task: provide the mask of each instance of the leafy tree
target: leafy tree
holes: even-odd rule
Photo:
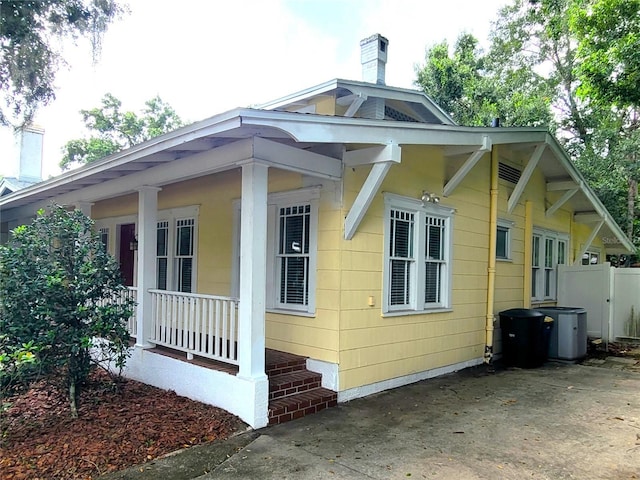
[[[571,12],[571,26],[579,42],[577,56],[580,61],[578,72],[582,82],[577,94],[584,98],[589,98],[593,104],[615,116],[618,120],[617,127],[604,146],[610,164],[619,171],[626,184],[626,208],[625,222],[628,236],[634,238],[637,220],[638,185],[640,181],[640,158],[637,153],[640,146],[639,120],[640,112],[640,11],[640,0],[575,0]]]
[[[75,39],[88,36],[92,43],[94,59],[99,51],[102,36],[111,22],[121,14],[123,10],[115,0],[1,0],[0,5],[0,91],[2,95],[0,106],[0,126],[19,126],[29,123],[38,108],[55,98],[54,87],[54,80],[58,69],[63,62],[60,50],[60,40],[66,38]]]
[[[133,302],[127,298],[127,290],[122,282],[117,261],[106,252],[102,243],[93,229],[93,222],[77,210],[69,211],[60,206],[53,206],[49,212],[40,211],[31,225],[16,227],[8,245],[0,248],[0,331],[4,334],[1,355],[5,360],[18,356],[28,360],[37,367],[25,370],[13,368],[12,373],[27,375],[26,381],[34,381],[35,374],[62,381],[67,388],[72,416],[77,417],[78,394],[93,365],[113,362],[119,368],[123,367],[128,355],[128,334],[125,323],[132,313]]]
[[[63,148],[64,154],[59,166],[64,170],[74,166],[93,162],[107,156],[178,128],[183,124],[180,118],[171,106],[166,103],[158,96],[146,102],[145,107],[140,115],[129,111],[125,112],[121,111],[122,102],[109,93],[103,97],[101,107],[81,111],[86,127],[91,133],[90,138],[71,140]]]
[[[485,54],[478,47],[478,41],[471,34],[463,33],[458,37],[451,56],[447,42],[440,43],[427,50],[425,64],[417,68],[417,84],[452,116],[458,124],[474,126],[488,126],[494,118],[498,117],[505,126],[535,126],[551,122],[549,110],[550,95],[543,79],[532,71],[517,65],[503,64],[496,60],[492,54]]]
[[[580,89],[583,96],[592,98],[614,105],[619,108],[636,107],[640,104],[640,42],[640,0],[575,0],[571,17],[573,29],[579,41],[578,56],[581,61],[580,74],[583,82]]]

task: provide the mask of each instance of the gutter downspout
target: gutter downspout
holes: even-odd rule
[[[496,265],[497,222],[498,202],[498,147],[494,145],[491,151],[491,167],[490,171],[491,179],[490,193],[489,244],[489,256],[488,260],[486,324],[485,328],[486,332],[484,359],[485,364],[491,365],[493,356],[494,316],[494,307],[495,287]]]
[[[523,276],[524,280],[523,297],[523,308],[531,308],[532,284],[532,259],[533,237],[533,205],[532,201],[528,200],[525,203],[525,217],[524,240],[524,272]]]

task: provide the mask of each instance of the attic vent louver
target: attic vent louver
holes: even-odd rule
[[[385,118],[389,118],[397,121],[412,122],[416,123],[419,121],[397,110],[387,106],[385,106]]]
[[[514,184],[517,184],[521,176],[521,171],[511,166],[501,162],[499,162],[498,175],[499,178]]]

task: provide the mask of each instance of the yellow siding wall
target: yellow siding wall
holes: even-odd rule
[[[457,209],[453,222],[453,276],[451,312],[381,317],[382,292],[384,207],[382,192],[391,192],[418,199],[424,190],[441,192],[444,179],[445,162],[440,149],[424,147],[403,147],[402,164],[392,167],[351,242],[342,240],[341,266],[340,367],[340,390],[347,389],[481,357],[484,349],[484,316],[486,301],[486,277],[488,253],[488,225],[486,220],[489,214],[488,175],[489,155],[483,158],[468,177],[449,198],[442,198],[441,204]],[[369,172],[369,167],[359,167],[345,171],[344,218]],[[370,295],[375,299],[375,307],[367,306]]]

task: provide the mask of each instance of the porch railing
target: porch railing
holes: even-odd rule
[[[232,364],[237,365],[238,300],[230,297],[176,292],[154,289],[150,291],[152,299],[152,309],[154,321],[154,330],[149,342],[185,352],[190,360],[196,355]]]
[[[132,338],[137,338],[137,287],[128,286],[128,296],[136,302],[133,308],[132,316],[128,318],[127,325],[129,333]]]

